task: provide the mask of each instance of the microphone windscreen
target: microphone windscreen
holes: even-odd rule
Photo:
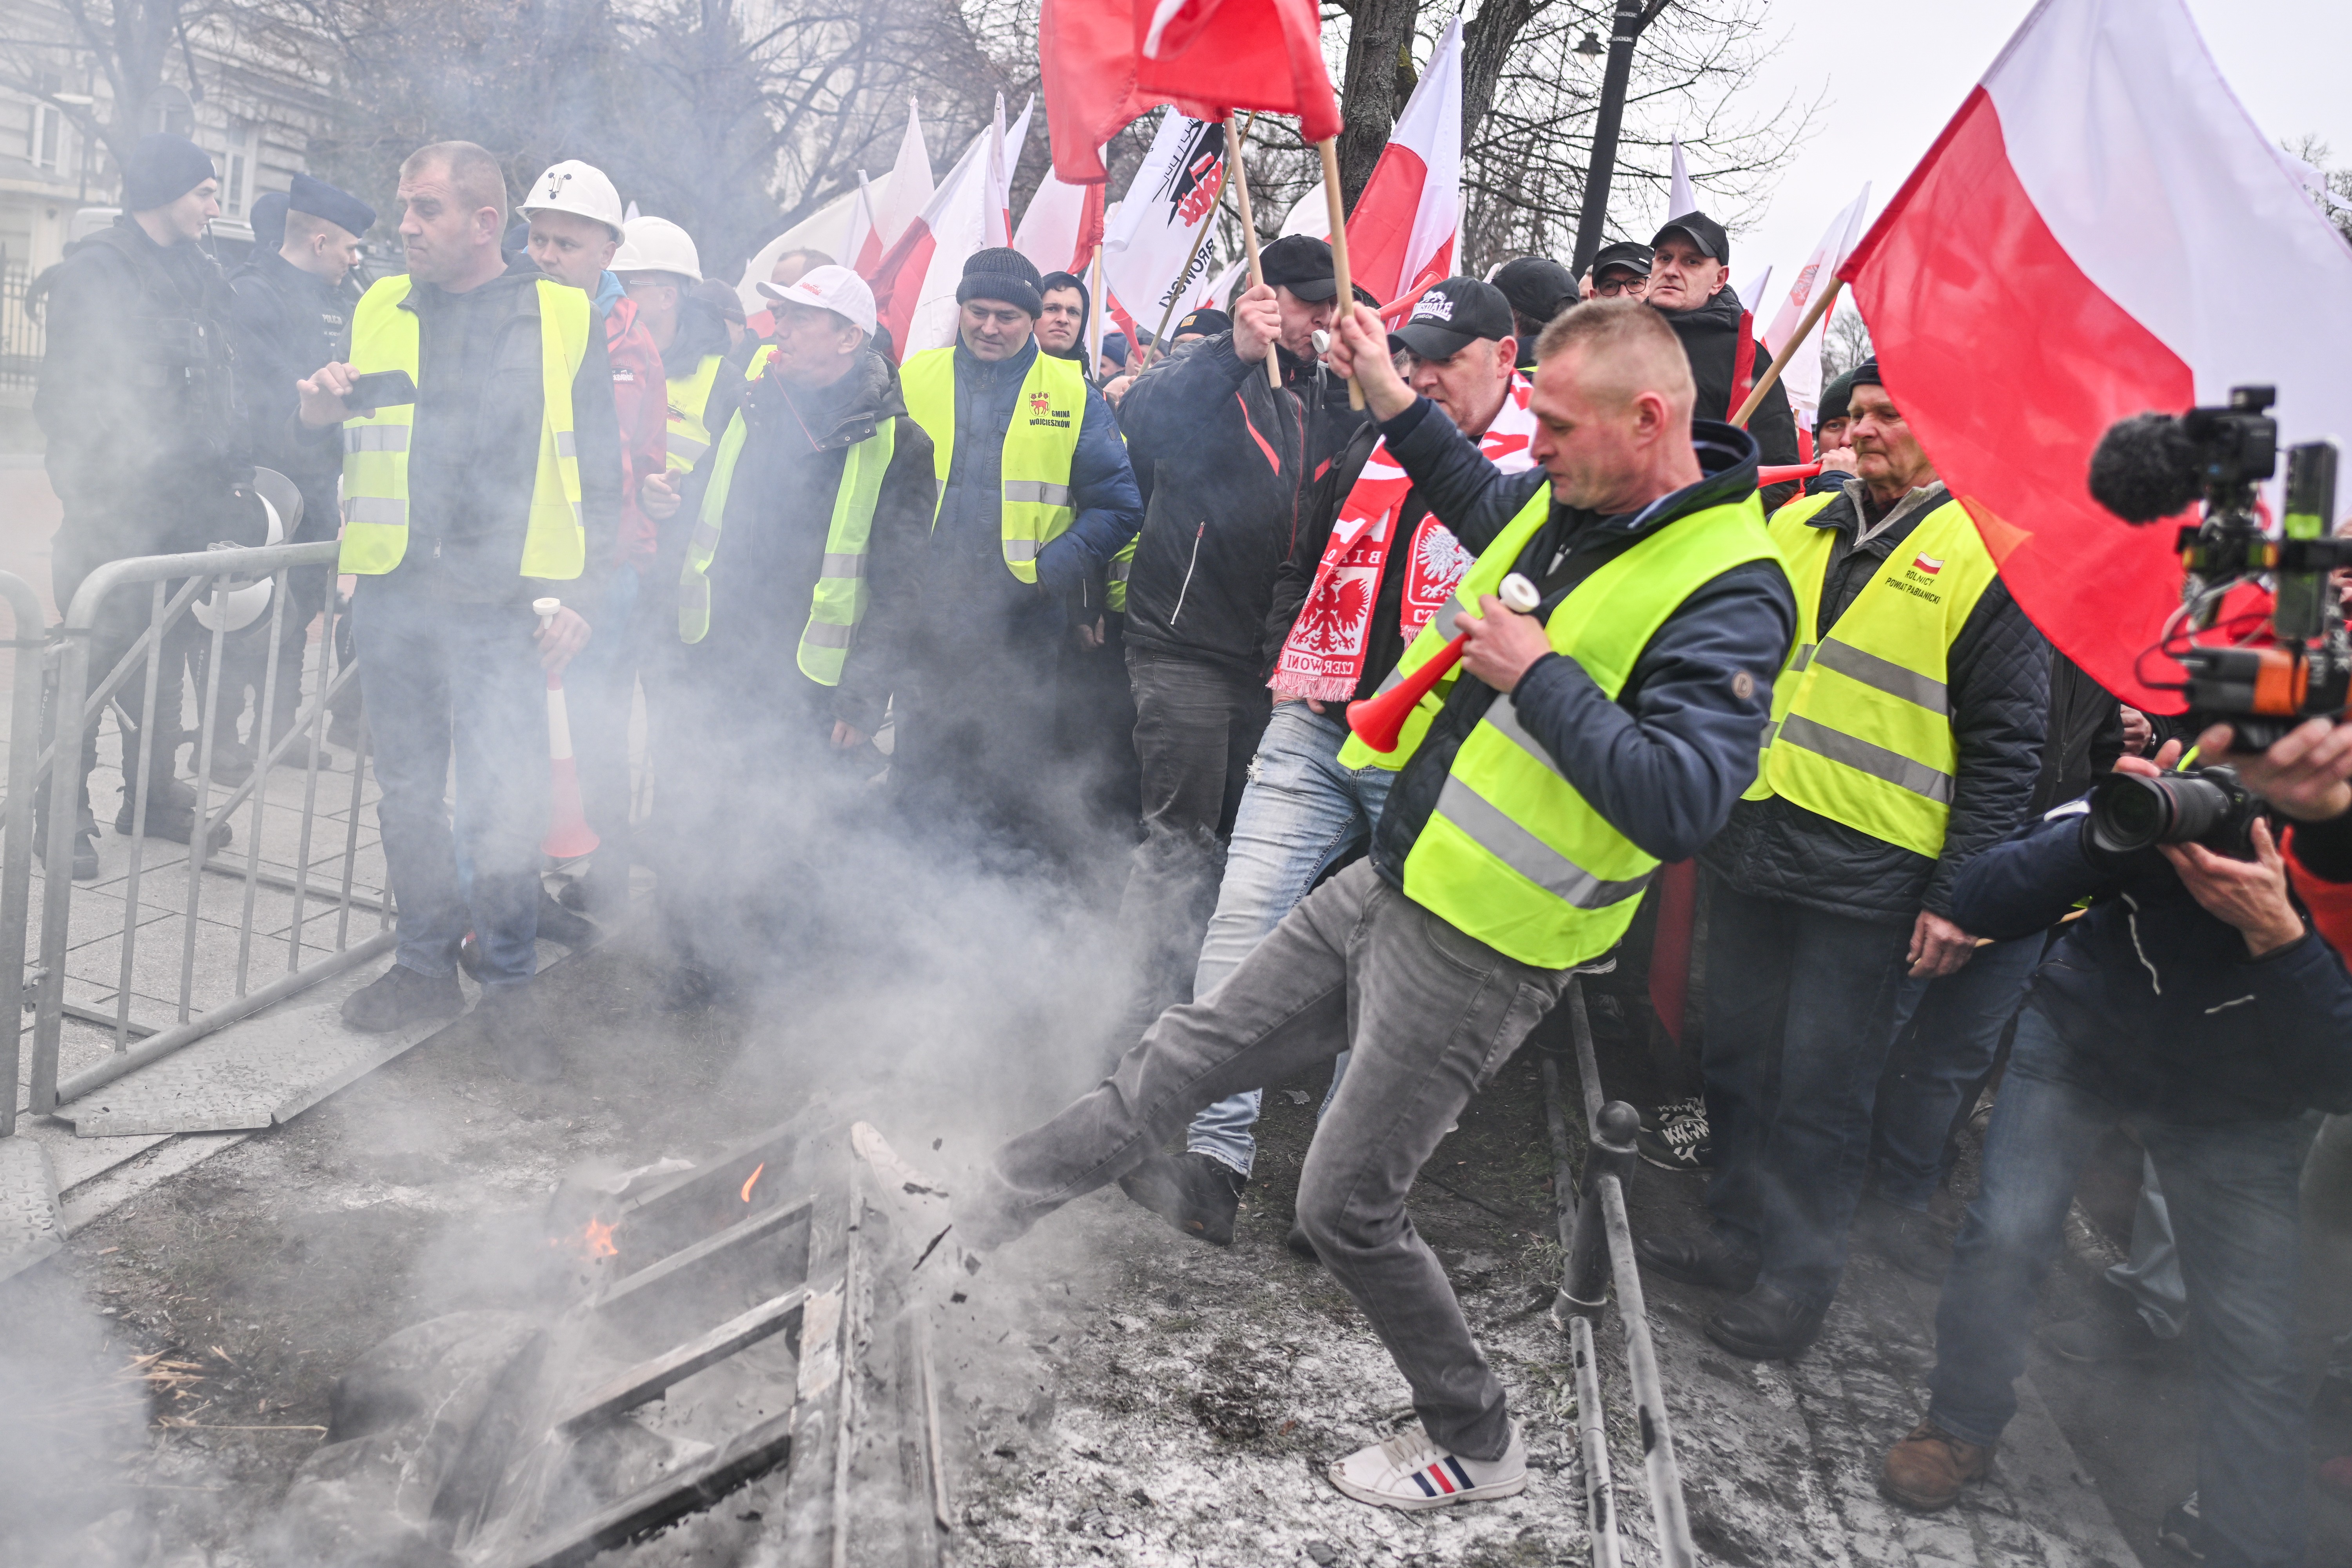
[[[2176,416],[2151,413],[2117,422],[2102,437],[2093,454],[2089,474],[2089,491],[2103,506],[2129,523],[2141,524],[2179,514],[2189,508],[2200,495],[2195,445]]]

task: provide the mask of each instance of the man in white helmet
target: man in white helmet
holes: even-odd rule
[[[625,206],[610,178],[584,162],[567,159],[541,173],[519,211],[529,223],[528,254],[543,274],[587,293],[604,329],[623,462],[622,509],[614,554],[602,600],[584,612],[607,633],[585,649],[566,675],[567,699],[584,815],[601,842],[583,876],[565,888],[563,902],[542,905],[541,934],[574,946],[593,938],[596,930],[581,916],[614,917],[625,906],[632,847],[629,818],[628,724],[642,640],[635,631],[643,581],[656,554],[657,521],[676,511],[675,493],[662,488],[668,460],[667,401],[657,338],[614,270],[625,247]]]

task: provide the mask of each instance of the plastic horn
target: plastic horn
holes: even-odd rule
[[[1822,472],[1823,466],[1819,460],[1806,464],[1759,467],[1757,482],[1759,489],[1781,483],[1806,479],[1816,476]]]
[[[560,674],[551,670],[546,680],[551,773],[551,826],[541,844],[542,852],[555,859],[572,859],[591,854],[601,841],[586,823],[569,726],[564,692]],[[545,631],[562,607],[560,599],[550,597],[533,600],[532,608]]]
[[[1454,637],[1424,664],[1382,693],[1349,704],[1346,716],[1352,731],[1373,751],[1385,755],[1396,750],[1406,718],[1427,694],[1456,666],[1466,646],[1466,633]],[[1540,604],[1540,595],[1529,578],[1514,572],[1504,578],[1497,595],[1507,608],[1522,615],[1533,612]]]

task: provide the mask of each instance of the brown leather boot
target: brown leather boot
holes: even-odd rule
[[[1983,1479],[1989,1472],[1994,1447],[1966,1443],[1924,1420],[1907,1436],[1890,1450],[1884,1466],[1880,1489],[1891,1499],[1915,1510],[1934,1511],[1952,1505],[1966,1484]]]

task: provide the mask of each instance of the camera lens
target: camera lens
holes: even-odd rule
[[[2155,777],[2114,773],[2099,783],[2091,804],[2091,830],[2095,846],[2109,854],[2133,853],[2158,844],[2191,842],[2202,838],[2230,814],[2231,797],[2220,784],[2195,774],[2172,773]]]

